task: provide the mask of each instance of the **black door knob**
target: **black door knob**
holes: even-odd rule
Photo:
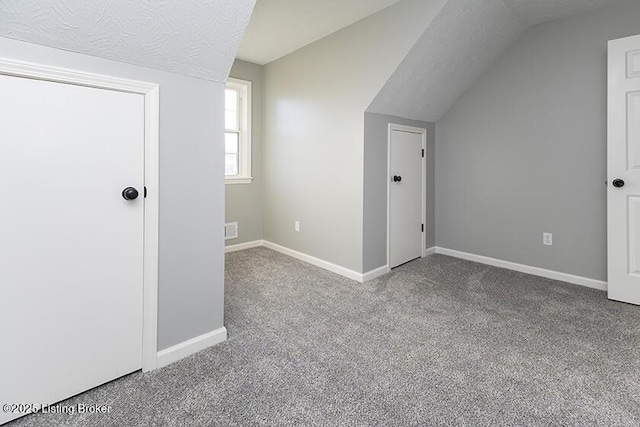
[[[401,182],[402,179],[401,176],[394,175],[393,180],[395,182]]]
[[[138,190],[132,187],[126,187],[122,192],[122,197],[126,200],[132,200],[136,199],[139,195],[139,194]]]
[[[620,179],[614,179],[612,183],[613,186],[617,188],[620,188],[624,186],[625,184],[624,180]]]

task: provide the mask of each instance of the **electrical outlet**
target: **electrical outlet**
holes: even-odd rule
[[[294,226],[294,228],[295,232],[300,232],[300,225],[299,221],[295,221]]]
[[[543,233],[543,245],[552,246],[553,244],[553,240],[552,233]]]

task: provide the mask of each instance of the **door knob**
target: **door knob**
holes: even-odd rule
[[[393,180],[395,182],[401,182],[402,178],[400,177],[402,176],[394,175]]]
[[[617,188],[620,188],[624,186],[625,184],[624,180],[620,179],[615,179],[612,181],[612,185]]]
[[[138,190],[132,187],[126,187],[122,192],[122,197],[126,200],[132,200],[136,199],[139,195],[139,194]]]

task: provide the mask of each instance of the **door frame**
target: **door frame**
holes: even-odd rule
[[[426,230],[427,226],[426,221],[426,188],[427,190],[426,181],[427,137],[427,129],[416,127],[397,124],[393,123],[388,123],[387,153],[387,168],[386,172],[387,192],[387,212],[386,229],[387,245],[386,251],[387,259],[387,271],[391,271],[390,260],[390,198],[391,182],[390,178],[391,156],[391,139],[393,131],[398,131],[421,134],[422,138],[422,148],[425,154],[422,158],[422,179],[421,183],[422,191],[422,224],[424,224],[424,230],[421,237],[421,256],[423,259],[426,255]]]
[[[125,79],[13,60],[0,57],[0,75],[19,77],[137,94],[144,95],[144,184],[148,193],[144,199],[143,286],[142,371],[149,371],[157,368],[157,328],[158,296],[158,265],[159,157],[159,84]]]

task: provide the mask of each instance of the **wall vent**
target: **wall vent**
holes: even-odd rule
[[[226,223],[225,226],[225,240],[233,239],[238,238],[238,222],[232,222],[230,223]]]

